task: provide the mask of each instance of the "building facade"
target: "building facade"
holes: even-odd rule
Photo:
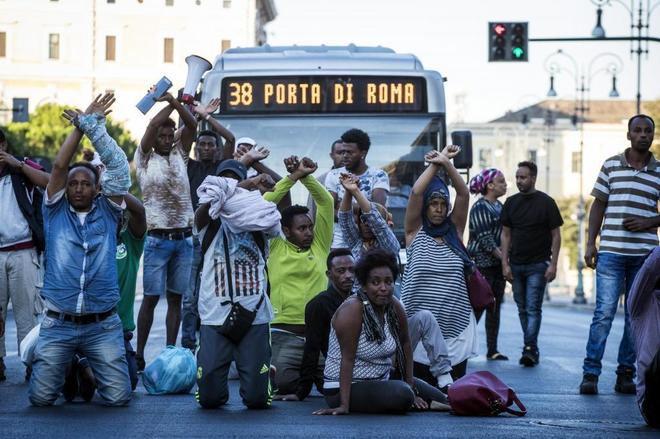
[[[152,114],[143,115],[134,107],[152,85],[165,75],[174,83],[173,91],[183,86],[187,71],[184,58],[192,53],[212,61],[229,47],[262,45],[266,42],[265,25],[277,15],[274,0],[0,0],[0,109],[9,109],[22,99],[27,99],[30,112],[43,103],[51,102],[83,107],[97,94],[109,90],[114,91],[117,98],[112,117],[126,126],[135,138],[139,138]],[[0,111],[0,125],[11,121],[11,111]]]

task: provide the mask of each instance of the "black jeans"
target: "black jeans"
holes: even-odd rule
[[[500,322],[500,311],[503,301],[506,282],[502,274],[502,267],[501,266],[478,268],[489,284],[495,297],[495,306],[491,309],[486,309],[486,323],[485,321],[487,344],[487,355],[491,355],[498,352],[497,344]]]
[[[372,381],[360,381],[352,383],[349,406],[350,412],[365,413],[403,413],[410,410],[413,406],[415,395],[411,387],[404,381],[397,379],[391,379],[387,381],[376,380]],[[444,404],[448,404],[446,396],[436,388],[419,379],[414,378],[416,388],[420,397],[430,404],[431,401],[436,401]],[[324,390],[326,402],[330,408],[339,407],[341,403],[339,388]]]

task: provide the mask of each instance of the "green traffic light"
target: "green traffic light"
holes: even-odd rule
[[[522,58],[524,54],[524,52],[523,48],[519,47],[514,47],[512,50],[514,57],[518,58]]]

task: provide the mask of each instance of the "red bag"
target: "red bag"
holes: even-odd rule
[[[517,416],[524,416],[527,412],[526,408],[518,398],[514,391],[493,374],[487,371],[480,371],[463,376],[448,387],[448,398],[453,414],[468,416],[495,416],[504,411]],[[515,403],[521,411],[510,408]]]
[[[480,316],[482,311],[486,309],[491,309],[495,304],[495,298],[489,283],[476,267],[474,271],[467,279],[467,288],[470,302],[472,307],[476,314]]]

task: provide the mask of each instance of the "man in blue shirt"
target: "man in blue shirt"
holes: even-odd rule
[[[115,259],[117,226],[121,216],[124,197],[130,186],[128,162],[125,155],[105,129],[105,116],[114,101],[112,93],[96,97],[84,113],[66,110],[63,116],[77,127],[67,137],[55,159],[44,202],[44,229],[46,245],[46,268],[42,295],[47,309],[34,354],[33,370],[28,391],[30,402],[37,406],[53,405],[63,387],[67,369],[74,354],[78,352],[87,357],[95,378],[98,392],[105,404],[113,406],[125,405],[131,398],[131,387],[125,355],[122,325],[115,309],[120,298]],[[96,168],[88,163],[78,163],[68,166],[84,133],[91,140],[106,168],[101,182]]]

